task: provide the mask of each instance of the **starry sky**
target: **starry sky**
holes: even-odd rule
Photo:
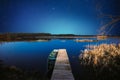
[[[99,33],[99,29],[103,26],[110,23],[113,19],[118,19],[118,21],[115,22],[110,25],[106,26],[104,30],[106,33],[107,34],[119,34],[120,30],[119,27],[120,23],[119,19],[118,18],[120,17],[120,1],[118,0],[0,0],[0,33],[13,32],[13,33],[16,32],[21,33],[19,32],[36,33],[43,33],[62,34],[73,34],[88,35],[88,34],[92,35],[97,34]],[[111,15],[114,17],[112,18],[109,16],[107,15]],[[108,31],[110,32],[106,32],[106,30]]]

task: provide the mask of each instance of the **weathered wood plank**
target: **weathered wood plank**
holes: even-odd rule
[[[68,56],[66,50],[67,49],[59,49],[57,57],[54,68],[53,73],[51,79],[52,80],[74,80],[74,79],[71,68]]]

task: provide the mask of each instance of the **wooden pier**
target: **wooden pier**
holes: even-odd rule
[[[52,75],[51,80],[74,80],[74,79],[71,68],[68,56],[66,50],[67,49],[59,49],[58,52],[55,64],[54,69]]]

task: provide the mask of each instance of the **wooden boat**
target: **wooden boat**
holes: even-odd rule
[[[58,51],[59,50],[55,49],[49,54],[47,64],[48,65],[47,68],[47,74],[48,78],[50,78],[52,74],[54,67],[56,59],[58,52]]]

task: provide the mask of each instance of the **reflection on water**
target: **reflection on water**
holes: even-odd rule
[[[81,50],[83,50],[85,49],[87,45],[99,45],[103,43],[107,43],[108,44],[112,43],[116,43],[116,44],[120,42],[120,39],[116,39],[112,38],[111,39],[103,40],[101,40],[97,42],[76,42],[73,40],[66,40],[62,39],[64,40],[55,39],[48,41],[43,42],[39,41],[33,41],[29,42],[25,41],[15,42],[4,42],[0,43],[0,59],[2,59],[3,60],[5,65],[12,66],[14,65],[15,66],[24,70],[40,71],[42,74],[42,76],[45,76],[47,73],[48,64],[47,60],[50,53],[53,49],[58,49],[63,48],[67,49],[68,57],[69,55],[71,65],[73,72],[74,75],[76,79],[79,79],[81,74],[82,74],[82,69],[80,69],[80,65],[78,57],[80,54]]]

